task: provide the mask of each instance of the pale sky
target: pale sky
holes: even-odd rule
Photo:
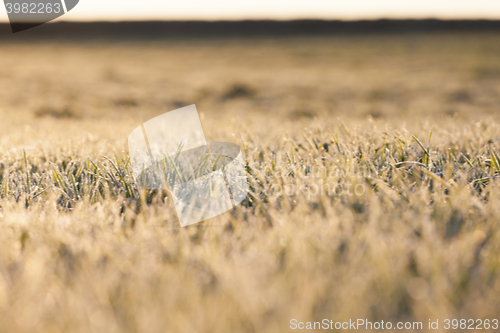
[[[57,20],[81,20],[85,21],[98,20],[186,20],[191,19],[206,20],[267,19],[287,19],[310,18],[333,19],[363,19],[388,18],[469,18],[500,19],[500,0],[130,0],[129,0],[80,0],[79,4],[69,13]],[[0,21],[7,21],[6,11],[0,9]]]

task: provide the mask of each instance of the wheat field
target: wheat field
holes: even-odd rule
[[[228,39],[141,42],[109,41],[2,43],[0,56],[0,332],[199,332],[289,332],[291,320],[311,322],[324,320],[421,321],[425,332],[429,319],[442,322],[446,319],[498,319],[500,315],[500,116],[500,33],[366,35],[309,38],[253,39]],[[159,114],[196,103],[207,140],[233,142],[242,147],[250,189],[249,197],[235,209],[197,225],[181,228],[166,192],[138,189],[128,163],[127,137],[135,127]]]

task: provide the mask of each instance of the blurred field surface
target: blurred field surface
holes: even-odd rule
[[[444,319],[499,319],[500,315],[500,118],[500,33],[463,33],[457,34],[388,34],[347,36],[144,41],[2,42],[0,53],[0,332],[289,332],[291,318],[302,322],[323,320],[422,321],[425,329],[429,320]],[[155,116],[191,104],[197,105],[207,140],[236,142],[244,152],[251,192],[246,202],[231,211],[195,226],[180,228],[166,193],[139,190],[129,172],[127,136],[135,127]],[[320,191],[327,186],[342,190],[336,192]]]

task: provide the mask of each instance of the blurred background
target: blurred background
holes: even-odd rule
[[[270,134],[276,128],[269,119],[274,117],[284,129],[304,122],[361,120],[385,123],[418,119],[446,123],[451,119],[468,121],[483,117],[495,117],[500,103],[500,20],[500,4],[497,0],[404,2],[389,0],[374,1],[360,0],[347,2],[313,1],[193,1],[176,2],[152,1],[82,0],[72,11],[51,23],[15,34],[11,33],[5,10],[0,11],[0,99],[0,110],[5,128],[3,139],[32,145],[43,140],[48,132],[73,137],[88,131],[99,137],[125,138],[136,125],[154,116],[186,105],[195,104],[206,117],[207,124],[224,122],[246,124],[254,131]],[[29,133],[20,132],[19,127],[28,128]],[[225,126],[215,126],[223,133]]]
[[[361,19],[400,18],[482,19],[500,19],[499,2],[494,0],[441,0],[435,1],[429,0],[413,1],[382,0],[374,1],[367,0],[339,1],[313,0],[308,2],[293,0],[294,1],[276,0],[271,2],[262,0],[236,2],[227,0],[214,0],[209,2],[200,0],[177,1],[146,0],[142,1],[122,0],[109,0],[105,1],[91,0],[82,0],[78,5],[78,10],[70,13],[60,20],[80,21],[111,20],[231,20],[254,19],[344,19],[357,20]],[[3,21],[7,21],[6,12],[1,12],[0,17]]]

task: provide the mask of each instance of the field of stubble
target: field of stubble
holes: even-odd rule
[[[0,57],[0,332],[183,332],[289,332],[291,318],[302,322],[323,320],[422,321],[452,319],[499,319],[500,310],[500,34],[358,36],[329,38],[189,41],[2,44]],[[251,191],[246,201],[232,211],[197,225],[180,228],[166,193],[138,189],[129,170],[127,136],[134,128],[156,115],[196,103],[207,140],[235,142],[243,149]]]

